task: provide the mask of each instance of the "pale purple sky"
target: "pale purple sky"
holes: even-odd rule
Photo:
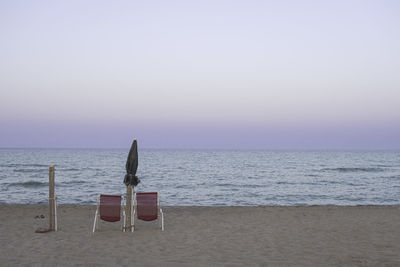
[[[239,148],[286,149],[400,149],[400,3],[396,1],[222,1],[215,0],[195,1],[13,1],[0,1],[0,147],[129,147],[133,138],[137,138],[141,147],[156,148]]]

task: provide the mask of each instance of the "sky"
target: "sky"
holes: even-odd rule
[[[149,148],[260,149],[400,149],[400,2],[380,0],[372,1],[253,1],[196,0],[188,1],[10,1],[0,0],[0,147],[24,147],[119,148],[130,147],[133,137],[138,140],[139,147]]]

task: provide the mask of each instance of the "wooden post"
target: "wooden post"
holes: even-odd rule
[[[55,199],[54,180],[54,166],[50,166],[49,169],[49,230],[55,230]]]
[[[126,198],[126,221],[125,223],[126,227],[126,231],[127,231],[131,232],[132,228],[132,193],[133,191],[132,186],[128,185],[127,187]]]

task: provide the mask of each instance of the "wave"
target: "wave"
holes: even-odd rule
[[[175,186],[175,188],[180,189],[193,189],[196,187],[193,185],[177,185],[179,186]]]
[[[386,170],[382,168],[370,167],[340,167],[338,168],[324,168],[320,170],[323,171],[329,171],[346,172],[382,172]]]
[[[63,169],[62,167],[62,169],[58,169],[58,171],[68,171],[66,172],[71,171],[81,171],[84,169],[72,168],[67,168]]]
[[[19,186],[32,188],[48,186],[48,183],[46,182],[42,182],[34,181],[30,180],[30,181],[21,182],[11,183],[7,185],[10,186]]]
[[[392,165],[382,164],[378,164],[375,166],[380,167],[386,167],[384,168],[395,167]]]
[[[279,181],[275,183],[277,184],[290,185],[294,185],[299,184],[295,182],[283,181]]]
[[[51,165],[37,164],[18,164],[12,163],[14,164],[0,164],[0,167],[19,168],[22,167],[48,167]]]
[[[91,183],[91,181],[77,180],[78,181],[64,182],[64,184],[78,184]]]
[[[231,189],[236,188],[258,188],[266,186],[262,184],[247,184],[244,182],[240,184],[226,183],[219,183],[212,186],[217,186],[219,188],[227,188]]]
[[[391,175],[393,176],[383,177],[381,178],[388,179],[400,179],[400,175]]]
[[[14,172],[27,173],[44,173],[49,171],[46,169],[15,169]]]
[[[340,181],[330,180],[322,180],[318,181],[318,184],[323,184],[321,185],[328,184],[342,184],[344,183]]]
[[[304,176],[309,177],[322,177],[320,175],[314,174],[307,174]]]
[[[84,184],[91,183],[90,181],[78,180],[76,181],[56,181],[56,187],[71,187],[78,186]]]

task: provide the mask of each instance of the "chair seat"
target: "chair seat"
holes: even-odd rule
[[[100,218],[105,221],[111,222],[115,222],[120,221],[121,217],[120,215],[121,209],[121,196],[119,195],[102,195],[104,194],[100,195]]]
[[[124,198],[120,195],[107,195],[101,194],[98,199],[97,206],[93,227],[93,234],[98,226],[98,221],[101,220],[108,222],[116,222],[121,221],[121,209],[122,211],[122,230],[125,231],[125,219]]]
[[[136,195],[137,207],[137,218],[145,221],[149,221],[156,220],[158,217],[158,199],[157,192],[145,192],[143,193],[137,193]]]
[[[138,219],[145,221],[153,221],[158,219],[159,215],[161,216],[161,220],[160,222],[162,231],[163,229],[164,231],[164,223],[163,214],[162,210],[160,206],[159,197],[157,192],[141,192],[135,194],[135,213]]]

